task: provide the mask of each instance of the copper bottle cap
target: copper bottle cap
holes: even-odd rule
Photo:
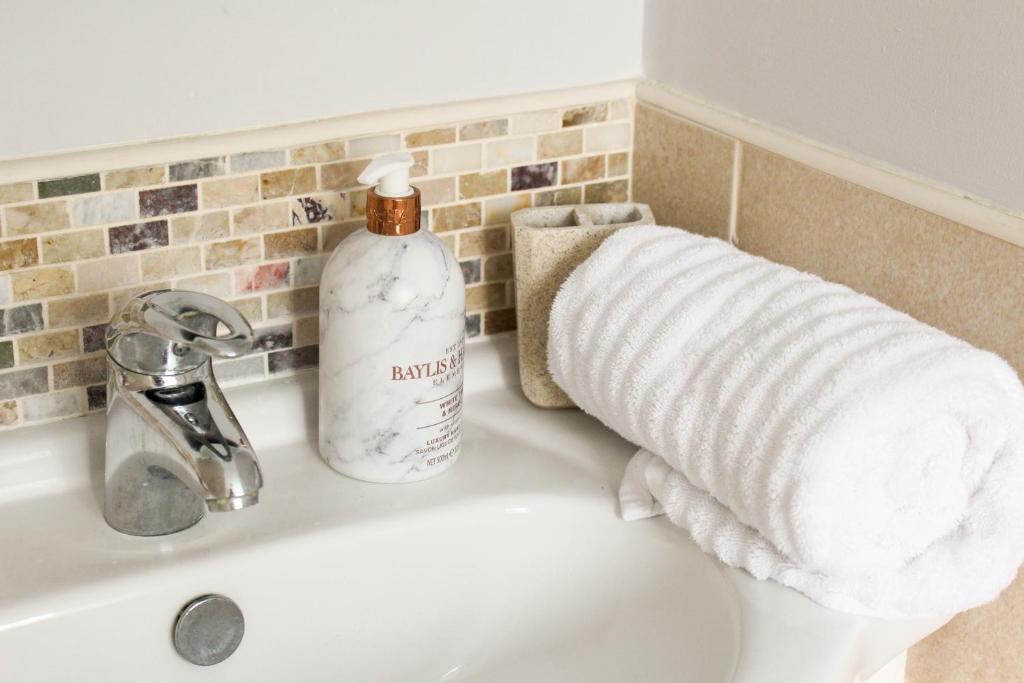
[[[376,193],[375,188],[368,188],[366,202],[367,229],[371,232],[387,236],[401,236],[413,234],[420,229],[421,196],[419,189],[413,186],[411,195],[400,197],[393,197],[381,196]]]

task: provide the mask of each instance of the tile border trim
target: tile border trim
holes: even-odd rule
[[[502,117],[523,112],[569,107],[584,102],[631,98],[635,95],[637,78],[547,91],[362,113],[244,130],[104,146],[66,152],[0,160],[0,184],[44,178],[69,176],[215,156],[223,156],[267,148],[285,148],[318,143],[327,140],[356,137],[386,130],[423,129],[456,121]]]
[[[686,119],[707,128],[778,154],[826,173],[878,192],[1018,246],[1024,247],[1024,216],[1015,215],[999,207],[986,204],[955,189],[907,172],[887,167],[878,161],[858,158],[793,133],[772,127],[717,108],[690,95],[652,82],[638,82],[635,95],[638,102]],[[737,179],[734,173],[734,193]]]

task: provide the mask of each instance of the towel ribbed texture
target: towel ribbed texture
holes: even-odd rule
[[[620,494],[623,516],[632,519],[665,513],[708,553],[759,578],[772,578],[831,608],[872,616],[911,617],[950,614],[991,600],[1013,579],[1024,556],[1024,389],[1012,367],[999,358],[842,286],[745,253],[724,242],[672,228],[645,226],[616,232],[566,280],[554,303],[550,319],[549,368],[553,378],[578,406],[641,448],[627,469]]]

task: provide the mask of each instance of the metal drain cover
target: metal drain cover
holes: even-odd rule
[[[176,651],[186,660],[196,665],[207,666],[222,662],[234,653],[243,638],[244,632],[244,618],[240,609],[234,601],[222,595],[211,594],[196,598],[187,604],[178,615],[173,630],[173,641]]]

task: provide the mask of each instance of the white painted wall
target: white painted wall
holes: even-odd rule
[[[392,108],[547,90],[640,76],[643,0],[519,0],[509,3],[486,0],[184,0],[5,0],[0,9],[0,59],[4,76],[0,88],[0,159],[103,145],[239,129]]]
[[[745,116],[849,152],[915,173],[1019,212],[1024,211],[1024,6],[1017,0],[989,0],[980,4],[955,0],[863,0],[856,2],[826,2],[811,0],[648,0],[645,10],[644,69],[646,77]]]

